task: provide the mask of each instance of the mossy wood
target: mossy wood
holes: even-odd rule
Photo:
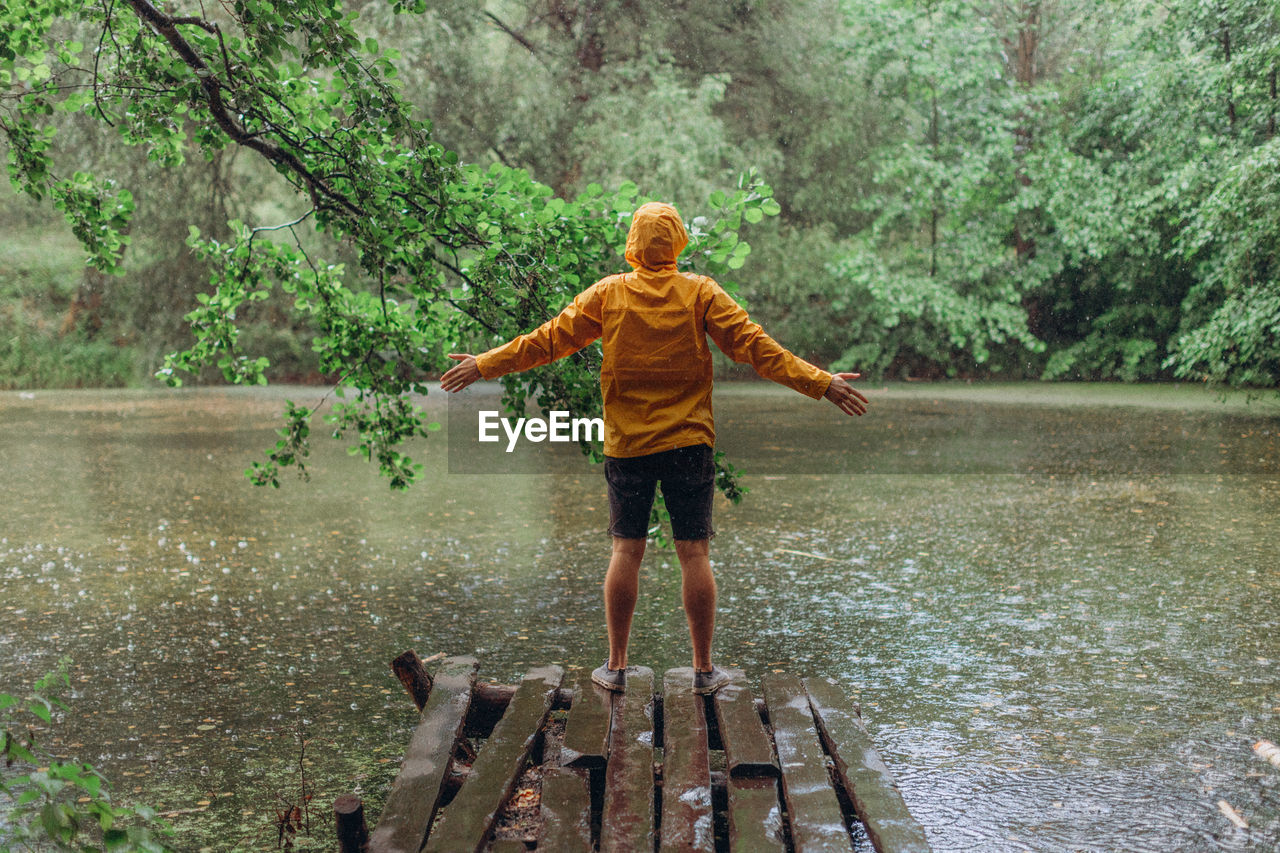
[[[797,677],[789,674],[769,674],[763,678],[762,691],[769,710],[781,773],[783,799],[787,809],[792,840],[796,851],[850,851],[851,840],[837,795],[831,786],[824,761],[824,756],[803,686]]]
[[[733,670],[734,681],[719,690],[714,697],[714,708],[729,772],[732,777],[776,775],[778,771],[769,735],[764,727],[743,673]]]
[[[584,668],[576,673],[572,681],[574,699],[568,715],[562,748],[562,763],[569,766],[591,768],[601,768],[605,766],[612,709],[612,694],[597,686],[591,680],[590,673]]]
[[[850,795],[855,811],[875,849],[881,853],[916,853],[929,850],[922,826],[910,814],[891,774],[872,744],[861,718],[839,688],[825,679],[807,678],[804,682],[817,727],[827,752],[833,761],[835,774]]]
[[[628,673],[626,693],[614,697],[608,760],[605,770],[605,788],[600,843],[601,853],[621,853],[625,851],[652,851],[655,832],[653,746],[653,673],[645,667]]]
[[[672,668],[663,675],[663,761],[662,816],[659,851],[714,851],[712,801],[706,708],[706,699],[692,692],[693,668]]]
[[[766,776],[762,777],[730,777],[727,787],[727,831],[730,850],[745,853],[764,853],[769,850],[784,853],[787,849],[783,828],[783,817],[779,801],[778,778]]]
[[[555,665],[534,669],[525,676],[482,750],[478,754],[465,783],[432,832],[424,849],[425,853],[459,853],[463,851],[479,851],[485,847],[498,812],[511,794],[545,722],[564,671]]]
[[[381,816],[369,840],[368,853],[418,853],[427,835],[455,746],[463,730],[474,684],[477,661],[471,657],[458,657],[445,660],[434,679],[434,686],[423,708],[420,722],[407,749],[401,769],[393,783]]]
[[[774,673],[762,679],[763,704],[757,705],[740,671],[713,699],[693,694],[690,668],[668,669],[656,691],[653,672],[641,667],[629,674],[626,693],[610,693],[592,686],[587,669],[574,671],[561,690],[562,670],[553,666],[535,668],[516,686],[476,683],[474,658],[447,658],[438,669],[405,758],[367,848],[370,853],[482,850],[611,851],[697,850],[768,851],[850,851],[869,843],[879,853],[918,853],[930,850],[922,828],[910,815],[887,768],[874,749],[855,707],[833,683]],[[335,803],[335,818],[348,817],[360,802],[348,796]]]
[[[544,774],[542,785],[541,810],[543,825],[539,840],[539,847],[551,851],[558,851],[586,853],[592,849],[591,826],[591,798],[588,780],[581,772],[568,768],[552,768]]]

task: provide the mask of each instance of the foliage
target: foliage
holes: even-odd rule
[[[1273,153],[1277,108],[1275,77],[1280,58],[1280,27],[1274,7],[1242,0],[1217,4],[1188,2],[1142,7],[1123,43],[1066,92],[1052,114],[1052,133],[1037,152],[1036,169],[1049,189],[1044,211],[1049,238],[1043,244],[1056,253],[1062,269],[1036,292],[1041,315],[1033,324],[1053,351],[1045,375],[1134,380],[1172,376],[1249,386],[1276,386],[1274,306],[1280,286],[1269,269],[1279,247],[1265,171]]]
[[[106,5],[40,0],[0,11],[0,130],[15,185],[59,209],[102,274],[86,275],[79,302],[98,298],[94,323],[136,358],[179,345],[165,371],[242,380],[321,378],[349,389],[331,425],[401,486],[416,470],[398,449],[424,429],[410,400],[452,347],[481,347],[532,327],[597,275],[615,271],[626,211],[645,197],[672,200],[737,255],[694,257],[693,268],[719,275],[746,260],[732,208],[706,202],[749,163],[769,175],[777,196],[750,185],[738,216],[780,219],[752,234],[756,258],[735,275],[757,318],[787,344],[822,363],[875,374],[1124,379],[1200,378],[1234,384],[1275,386],[1273,172],[1280,28],[1274,5],[1261,0],[1021,3],[793,0],[672,7],[607,0],[381,3],[370,0],[247,0],[193,15],[141,0]],[[597,405],[590,353],[508,384],[509,400],[565,405],[589,414]],[[277,483],[280,462],[305,463],[305,436],[293,425],[253,476]],[[309,424],[316,406],[294,412]]]
[[[36,730],[52,723],[57,710],[69,710],[55,691],[69,686],[69,659],[63,658],[56,669],[37,681],[30,696],[20,697],[0,692],[0,754],[5,760],[5,770],[0,776],[0,808],[5,809],[0,828],[0,848],[5,850],[110,851],[141,851],[145,853],[163,853],[169,849],[162,839],[169,830],[150,807],[114,805],[107,779],[89,764],[56,760],[37,740]]]
[[[1168,361],[1178,376],[1204,378],[1232,384],[1271,387],[1280,384],[1280,268],[1276,255],[1280,245],[1280,139],[1273,138],[1250,151],[1226,169],[1193,218],[1183,240],[1183,251],[1194,258],[1214,246],[1213,263],[1205,268],[1199,282],[1186,296],[1187,314],[1207,314],[1207,319],[1178,336]]]
[[[425,377],[439,366],[442,341],[495,344],[554,315],[582,285],[617,267],[630,209],[646,200],[633,182],[610,192],[593,183],[572,202],[560,198],[520,168],[470,166],[432,140],[430,123],[416,119],[396,88],[395,52],[384,52],[373,37],[361,38],[337,0],[238,3],[229,21],[172,15],[142,0],[103,9],[44,0],[0,43],[0,82],[31,84],[0,123],[9,140],[11,177],[31,197],[53,196],[100,270],[116,272],[125,246],[133,196],[110,180],[81,172],[61,177],[48,151],[53,127],[40,121],[55,110],[71,110],[114,126],[126,143],[148,146],[150,158],[167,166],[183,162],[189,137],[210,157],[233,143],[259,154],[310,206],[282,225],[253,227],[233,220],[226,240],[191,229],[186,242],[213,274],[188,317],[196,344],[172,356],[160,373],[175,385],[182,374],[213,364],[230,383],[265,383],[268,358],[244,349],[242,318],[262,303],[282,299],[312,327],[319,371],[336,378],[342,399],[327,417],[334,436],[352,439],[352,450],[376,462],[395,488],[408,485],[420,468],[399,449],[407,439],[429,431],[410,395],[426,393]],[[737,229],[779,211],[768,187],[748,173],[733,194],[713,193],[706,216],[692,218],[688,264],[717,277],[744,264],[749,249]],[[508,402],[519,407],[529,397],[542,406],[591,417],[599,412],[599,393],[590,375],[594,355],[590,353],[506,381]],[[277,484],[281,465],[304,465],[313,408],[294,407],[278,448],[250,472],[257,482]],[[90,70],[48,38],[53,21],[62,14],[101,27],[100,49]],[[354,267],[319,256],[302,238],[304,224],[350,246]]]

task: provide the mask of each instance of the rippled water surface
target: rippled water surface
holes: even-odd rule
[[[714,555],[721,590],[717,656],[758,678],[773,669],[834,678],[859,700],[872,735],[937,851],[1280,850],[1280,773],[1253,754],[1257,739],[1280,740],[1280,407],[1267,399],[1244,408],[1189,389],[908,386],[874,391],[872,412],[856,422],[780,388],[730,385],[716,398],[719,435],[752,491],[741,506],[718,503]],[[540,474],[447,474],[444,432],[418,446],[424,480],[407,494],[391,494],[371,469],[320,438],[309,484],[288,477],[279,491],[255,489],[240,474],[271,443],[285,396],[313,402],[319,390],[0,393],[4,501],[0,528],[0,690],[19,688],[70,654],[75,709],[58,729],[57,750],[98,764],[125,797],[139,797],[169,814],[183,849],[273,848],[273,808],[298,790],[299,738],[306,738],[306,775],[325,805],[340,792],[361,791],[376,815],[416,716],[386,663],[402,650],[478,654],[482,674],[507,682],[536,662],[595,666],[605,651],[598,589],[608,550],[604,478],[567,447],[530,449]],[[689,662],[675,555],[650,547],[634,629],[632,660],[659,669]],[[1237,830],[1218,809],[1227,800],[1251,825]],[[446,422],[443,400],[425,402]]]

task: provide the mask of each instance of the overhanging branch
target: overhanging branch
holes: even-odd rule
[[[196,19],[186,18],[175,19],[161,12],[147,0],[125,0],[135,13],[168,43],[199,80],[210,110],[210,114],[219,128],[237,143],[256,151],[272,162],[285,166],[301,178],[318,206],[323,198],[330,200],[354,216],[364,215],[364,211],[343,194],[334,189],[327,181],[316,175],[294,154],[269,143],[242,128],[232,117],[223,98],[223,84],[199,54],[177,30],[177,23],[196,23]]]

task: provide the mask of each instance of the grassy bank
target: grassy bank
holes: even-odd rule
[[[0,388],[13,389],[64,387],[115,387],[138,383],[138,351],[129,342],[113,339],[106,328],[95,328],[74,309],[84,276],[83,251],[67,229],[20,225],[6,229],[6,238],[0,245]]]
[[[1280,416],[1280,393],[1273,389],[1230,389],[1195,383],[1165,382],[1145,382],[1137,383],[1056,381],[1052,382],[945,381],[912,383],[862,383],[862,387],[873,392],[883,389],[897,397],[928,399],[952,399],[986,404],[1101,407],[1118,406],[1189,411],[1229,411],[1242,414]]]

